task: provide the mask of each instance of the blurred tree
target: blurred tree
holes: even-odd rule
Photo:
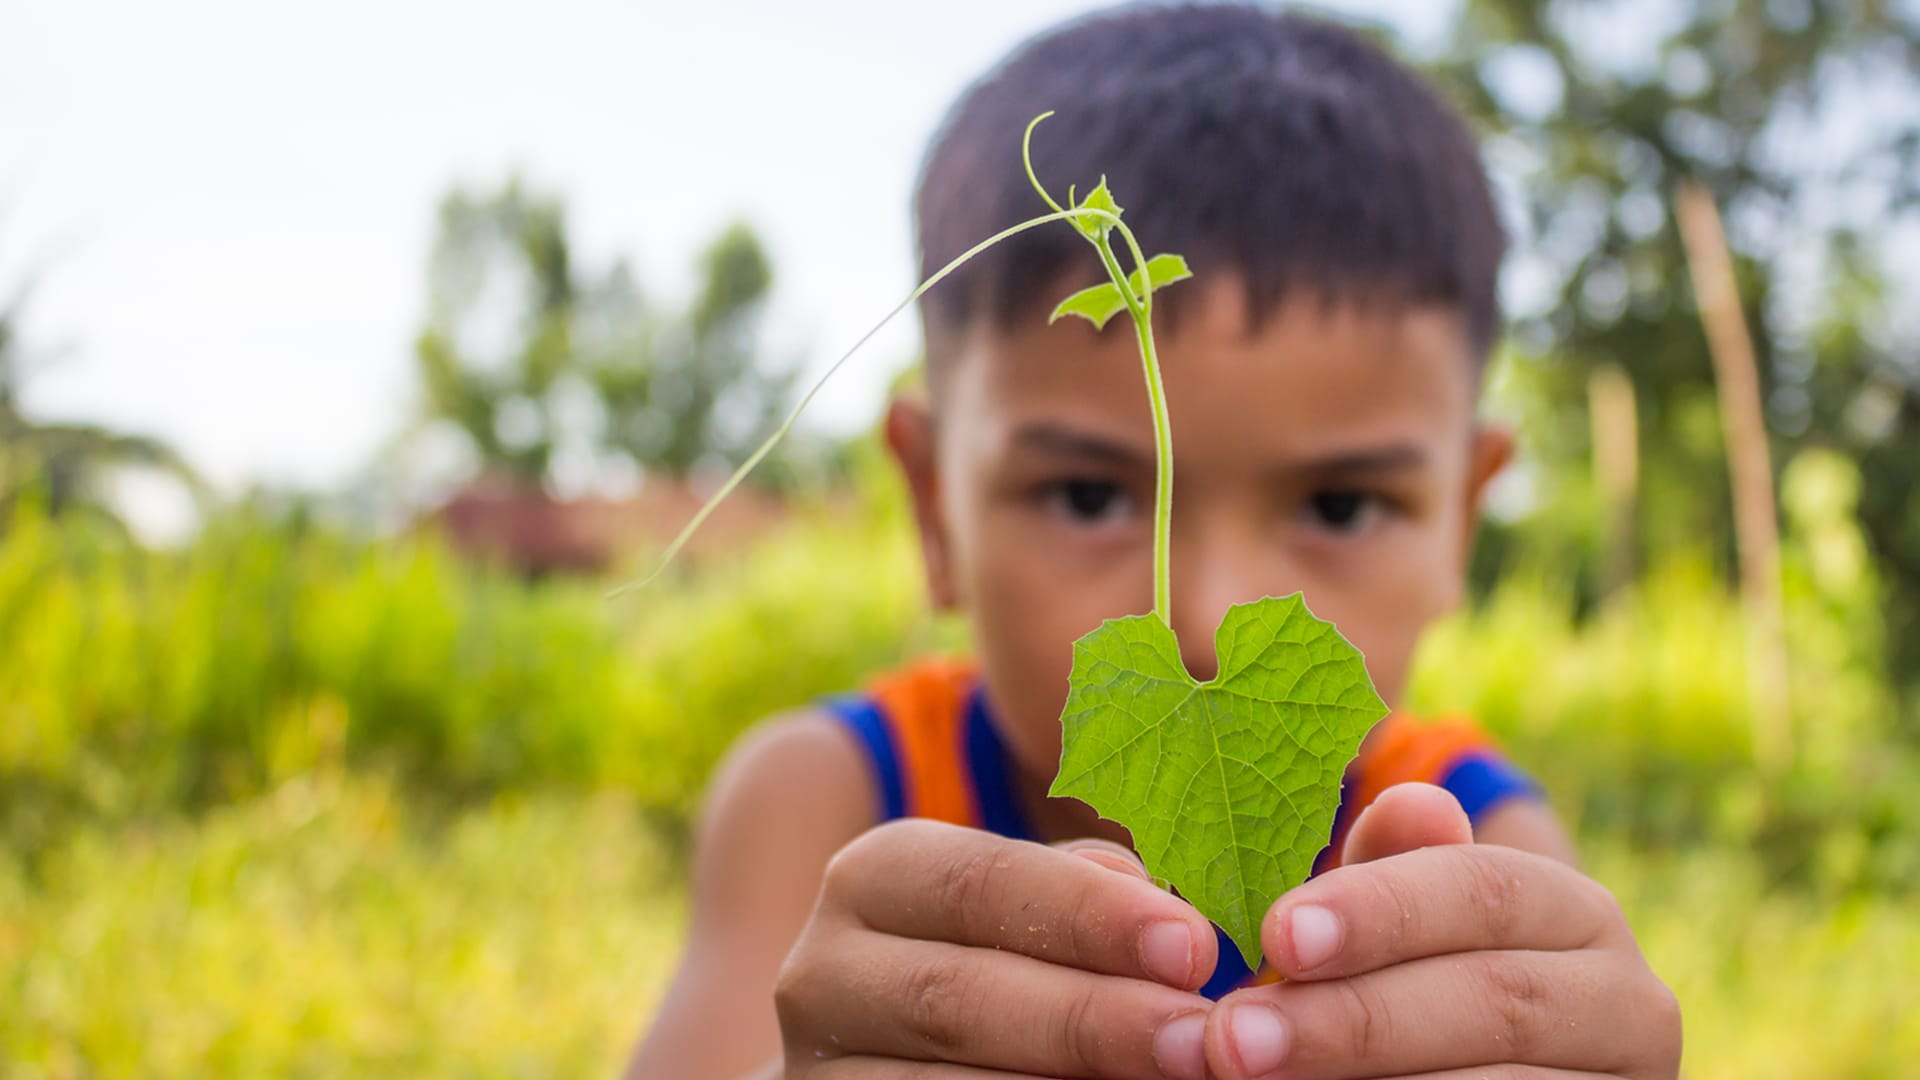
[[[771,264],[753,230],[737,223],[723,231],[700,259],[701,286],[687,312],[669,315],[648,308],[623,261],[594,278],[582,272],[572,256],[562,205],[557,198],[532,193],[515,180],[490,197],[455,191],[441,204],[439,236],[429,269],[429,315],[415,347],[430,419],[449,422],[465,435],[485,469],[530,485],[550,484],[561,460],[602,468],[615,461],[680,477],[702,466],[728,467],[745,458],[790,397],[793,373],[768,370],[758,329],[772,280]]]
[[[756,235],[744,225],[736,224],[721,232],[699,259],[702,287],[685,316],[654,339],[652,349],[607,352],[587,369],[608,415],[607,444],[637,461],[683,474],[702,466],[730,467],[745,459],[779,418],[791,395],[794,372],[767,373],[760,362],[759,323],[772,280],[772,268]]]
[[[20,328],[31,285],[23,285],[0,309],[0,532],[19,501],[32,498],[49,514],[92,517],[123,533],[126,527],[111,503],[111,479],[120,469],[149,468],[175,476],[197,500],[205,494],[198,476],[168,445],[151,437],[119,433],[97,425],[78,423],[52,423],[32,420],[22,412],[19,399],[29,364]]]
[[[458,190],[445,199],[439,211],[439,231],[428,272],[429,315],[415,346],[430,417],[451,423],[466,436],[484,467],[536,485],[546,477],[559,437],[552,391],[573,366],[573,326],[579,293],[559,201],[527,192],[515,179],[496,195],[481,198]]]
[[[1570,478],[1589,454],[1584,410],[1591,371],[1618,363],[1637,390],[1642,441],[1640,543],[1659,552],[1709,539],[1724,553],[1731,542],[1726,475],[1708,354],[1670,205],[1680,180],[1702,182],[1722,208],[1758,357],[1776,463],[1804,444],[1837,448],[1857,462],[1864,480],[1858,511],[1890,587],[1889,632],[1897,669],[1920,676],[1920,503],[1909,496],[1920,480],[1920,327],[1896,308],[1897,263],[1920,230],[1920,5],[1880,0],[1466,0],[1437,70],[1489,128],[1488,154],[1498,171],[1516,182],[1524,221],[1508,286],[1518,378],[1536,411],[1529,435],[1545,469]],[[1596,524],[1593,515],[1539,514],[1524,526],[1532,541],[1592,560],[1593,537],[1568,533],[1569,523]]]

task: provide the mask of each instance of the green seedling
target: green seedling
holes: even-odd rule
[[[1077,202],[1070,187],[1065,207],[1053,199],[1033,170],[1030,147],[1034,130],[1051,112],[1032,120],[1022,141],[1027,178],[1052,212],[1020,223],[981,242],[933,274],[827,369],[767,441],[732,475],[667,548],[649,582],[668,564],[711,511],[784,436],[825,382],[885,324],[970,259],[1014,234],[1055,222],[1068,222],[1093,246],[1110,280],[1065,297],[1050,318],[1083,317],[1099,331],[1123,311],[1133,322],[1151,407],[1156,453],[1152,613],[1109,619],[1076,642],[1065,710],[1061,764],[1049,794],[1077,798],[1129,830],[1147,869],[1228,932],[1251,967],[1260,959],[1259,924],[1268,904],[1307,877],[1332,828],[1344,773],[1366,733],[1387,711],[1366,672],[1362,656],[1333,626],[1314,617],[1299,593],[1232,606],[1216,632],[1217,675],[1203,683],[1187,673],[1171,623],[1170,530],[1173,486],[1171,429],[1152,328],[1153,294],[1192,275],[1184,258],[1173,253],[1145,256],[1104,178]],[[1125,272],[1112,241],[1122,241],[1134,270]]]

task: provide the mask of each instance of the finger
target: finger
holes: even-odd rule
[[[1386,789],[1363,811],[1349,832],[1342,854],[1342,865],[1364,863],[1429,846],[1472,843],[1472,824],[1455,797],[1443,788],[1423,783],[1403,783]]]
[[[1035,1080],[1031,1075],[939,1062],[906,1061],[872,1057],[851,1057],[831,1060],[805,1070],[789,1069],[790,1074],[809,1080]]]
[[[1626,925],[1615,900],[1602,886],[1560,862],[1514,849],[1488,846],[1454,845],[1424,848],[1357,866],[1344,866],[1302,885],[1277,901],[1262,924],[1262,943],[1268,959],[1290,979],[1324,979],[1352,975],[1423,957],[1487,949],[1571,950],[1589,946]]]
[[[1476,1065],[1472,1068],[1449,1068],[1444,1072],[1410,1072],[1404,1076],[1395,1076],[1389,1080],[1598,1080],[1608,1075],[1603,1072],[1583,1072],[1577,1068],[1543,1068],[1536,1065]]]
[[[1211,975],[1219,947],[1209,924],[1191,906],[1142,879],[1116,871],[1080,855],[930,821],[903,821],[872,831],[837,857],[829,868],[827,885],[851,914],[871,929],[902,937],[1006,950],[1079,969],[1153,980],[1182,989],[1196,989]]]
[[[1612,957],[1590,953],[1485,952],[1420,960],[1385,971],[1330,982],[1281,984],[1247,989],[1225,998],[1208,1021],[1207,1061],[1222,1080],[1264,1077],[1282,1069],[1286,1077],[1319,1080],[1392,1076],[1505,1064],[1624,1073],[1636,1058],[1639,1039],[1661,1031],[1660,1019],[1632,1004],[1648,1000],[1635,992],[1641,973]],[[1585,1022],[1604,1014],[1608,1024]]]
[[[1594,1080],[1605,1078],[1608,1074],[1525,1065],[1503,1064],[1495,1066],[1478,1066],[1465,1069],[1402,1075],[1387,1080]]]
[[[786,1005],[793,1022],[789,1030],[831,1033],[827,1045],[788,1046],[789,1061],[844,1054],[947,1062],[1044,1076],[1200,1080],[1205,1076],[1202,1038],[1210,1003],[1196,995],[1145,981],[1084,972],[1011,953],[858,931],[835,939],[840,963],[817,969],[815,985],[792,989]]]
[[[1140,858],[1130,849],[1110,841],[1091,838],[1084,838],[1053,844],[1054,849],[1082,858],[1109,869],[1136,877],[1151,884],[1152,878]]]

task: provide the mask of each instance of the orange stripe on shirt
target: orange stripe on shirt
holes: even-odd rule
[[[1441,783],[1449,767],[1467,753],[1493,749],[1492,741],[1474,724],[1460,719],[1426,722],[1397,713],[1384,720],[1369,737],[1354,765],[1352,802],[1343,815],[1345,828],[1332,839],[1333,849],[1326,870],[1340,865],[1347,829],[1387,788],[1406,782]]]
[[[972,665],[962,662],[936,659],[919,663],[878,680],[869,692],[888,722],[900,758],[907,814],[972,827],[980,827],[963,741],[966,696],[975,677]]]

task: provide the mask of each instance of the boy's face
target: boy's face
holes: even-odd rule
[[[1213,632],[1230,604],[1302,591],[1310,608],[1360,648],[1383,697],[1397,701],[1421,629],[1459,602],[1479,495],[1510,454],[1509,437],[1474,423],[1476,381],[1460,319],[1443,307],[1364,310],[1300,294],[1251,331],[1240,282],[1221,275],[1178,287],[1204,290],[1157,339],[1171,420],[1174,466],[1171,566],[1172,623],[1190,673],[1203,680],[1215,673]],[[1057,759],[1073,642],[1105,619],[1152,609],[1152,520],[1155,458],[1148,400],[1131,324],[1118,318],[1101,334],[1078,319],[1051,326],[1037,317],[1010,333],[975,332],[945,361],[937,422],[920,405],[896,404],[887,429],[914,496],[934,601],[968,612],[992,698],[1021,765],[1041,771]]]

